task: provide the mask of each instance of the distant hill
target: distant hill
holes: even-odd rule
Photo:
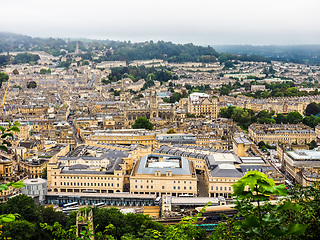
[[[220,63],[224,62],[226,67],[231,68],[236,61],[257,61],[270,62],[270,59],[261,56],[255,55],[250,56],[246,55],[239,56],[234,54],[219,54],[213,47],[207,46],[197,46],[191,43],[185,44],[175,44],[171,42],[158,41],[158,42],[149,41],[137,43],[133,43],[129,41],[96,40],[80,38],[76,39],[34,38],[29,36],[10,33],[0,33],[0,52],[23,51],[44,51],[55,56],[68,56],[69,53],[75,53],[77,43],[82,53],[78,55],[83,59],[97,62],[119,60],[129,62],[135,60],[162,59],[171,62],[198,62],[207,63],[219,61]],[[105,54],[98,57],[93,58],[95,49]],[[2,65],[8,64],[8,59],[2,59]]]
[[[320,64],[320,45],[290,45],[286,46],[276,45],[263,46],[241,45],[216,45],[218,46],[213,46],[217,51],[222,52],[237,54],[259,55],[272,59],[270,60],[289,62],[309,64]]]

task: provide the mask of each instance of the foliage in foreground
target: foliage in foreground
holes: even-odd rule
[[[317,239],[320,233],[320,193],[319,184],[307,187],[298,186],[289,191],[282,185],[275,185],[274,181],[260,172],[250,171],[241,179],[233,185],[234,193],[237,198],[236,207],[238,214],[231,218],[225,218],[224,222],[220,223],[209,239]],[[156,239],[161,240],[184,239],[196,240],[207,239],[205,231],[194,224],[201,213],[193,217],[186,217],[180,223],[173,226],[165,226],[152,220],[147,216],[140,214],[124,214],[115,208],[93,208],[94,222],[88,224],[93,224],[95,228],[94,232],[88,227],[81,232],[80,237],[76,236],[76,212],[71,212],[67,217],[61,212],[57,212],[54,208],[35,205],[32,199],[24,195],[19,195],[0,205],[0,214],[18,213],[19,217],[17,221],[4,223],[1,237],[10,237],[14,239],[40,239],[89,239],[93,236],[97,239],[145,240]],[[285,197],[282,201],[275,203],[268,200],[269,195],[276,195]]]
[[[303,235],[308,225],[304,223],[299,222],[292,216],[299,215],[302,208],[300,204],[293,202],[288,199],[274,204],[267,200],[270,195],[275,195],[287,197],[289,195],[285,185],[275,185],[274,181],[262,173],[257,171],[249,171],[246,175],[233,185],[234,191],[234,195],[238,197],[234,208],[238,210],[238,214],[232,218],[227,219],[225,223],[220,224],[210,239],[274,239],[291,239],[295,237]]]

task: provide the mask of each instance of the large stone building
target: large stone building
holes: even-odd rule
[[[295,182],[304,186],[307,186],[312,184],[315,182],[320,180],[320,152],[312,150],[300,149],[296,149],[291,151],[285,151],[283,156],[282,163],[282,168],[285,172],[286,176]]]
[[[175,118],[175,112],[173,107],[169,104],[158,104],[157,96],[157,92],[155,91],[149,93],[149,101],[147,105],[145,106],[132,108],[132,107],[125,108],[124,111],[124,116],[126,123],[126,125],[132,125],[137,118],[140,117],[145,117],[148,119],[155,118],[159,118],[163,120],[169,121],[173,121]]]
[[[186,158],[177,156],[151,154],[144,157],[137,163],[130,177],[130,193],[135,194],[155,194],[159,196],[164,195],[178,196],[183,195],[197,196],[197,177],[192,162],[189,162]]]
[[[175,156],[180,156],[185,158],[192,162],[197,175],[197,179],[199,180],[198,189],[199,191],[201,187],[201,195],[204,197],[217,197],[222,196],[230,200],[232,196],[233,190],[232,185],[246,173],[251,170],[256,170],[264,173],[278,184],[284,184],[284,177],[267,162],[259,157],[237,157],[234,153],[224,150],[219,150],[210,148],[181,145],[177,145],[168,146],[164,145],[154,151],[160,155],[165,155],[169,154]],[[180,188],[184,186],[181,184]]]
[[[39,152],[39,154],[37,151],[33,152],[26,152],[22,155],[29,157],[20,159],[19,151],[17,150],[16,149],[16,154],[18,157],[18,161],[19,171],[24,172],[28,177],[33,178],[40,178],[46,168],[49,161],[53,161],[54,160],[60,156],[64,156],[65,155],[69,152],[70,148],[68,144],[58,144],[51,148],[46,150],[46,152],[42,155],[38,155],[43,153]],[[21,154],[23,151],[22,149]]]
[[[62,157],[54,161],[50,161],[48,165],[48,188],[55,192],[73,192],[78,193],[85,192],[106,193],[123,192],[124,176],[126,172],[126,164],[123,158],[127,158],[129,154],[123,151],[107,149],[103,149],[100,151],[96,149],[93,155],[81,156],[75,156],[77,157],[70,156]],[[77,151],[87,150],[85,148],[77,149],[73,150],[73,154],[77,154]]]
[[[188,113],[193,114],[196,116],[201,116],[201,115],[205,116],[209,116],[215,119],[218,117],[218,106],[217,108],[218,99],[216,98],[210,98],[209,94],[199,93],[194,93],[189,96],[188,101]]]
[[[266,143],[273,144],[283,143],[288,144],[296,143],[294,144],[302,144],[309,143],[313,140],[315,140],[316,136],[315,131],[311,128],[303,124],[251,124],[248,129],[250,138],[256,143],[263,141]]]
[[[156,137],[155,133],[147,131],[148,130],[142,129],[122,129],[120,130],[99,130],[88,133],[80,131],[80,136],[84,139],[86,143],[90,144],[99,142],[103,143],[112,144],[124,144],[128,145],[135,144],[140,144],[142,145],[155,147],[155,137]]]

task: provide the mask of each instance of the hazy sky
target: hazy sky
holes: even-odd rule
[[[120,40],[129,40],[133,42],[151,40],[159,40],[172,41],[176,43],[186,43],[191,42],[202,45],[235,44],[320,44],[320,0],[198,0],[194,1],[182,0],[58,0],[51,1],[41,0],[1,0],[0,32],[10,32],[40,37],[59,37],[64,38],[73,37]]]

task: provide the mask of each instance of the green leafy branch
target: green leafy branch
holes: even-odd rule
[[[22,125],[17,121],[12,124],[9,120],[6,120],[7,123],[8,121],[8,127],[6,130],[4,127],[0,126],[1,135],[1,139],[3,139],[1,146],[0,144],[0,149],[5,150],[3,151],[8,152],[8,148],[7,147],[9,142],[5,140],[8,138],[6,137],[11,137],[13,139],[14,137],[12,133],[13,132],[20,132],[20,129],[18,127]]]
[[[292,222],[288,223],[286,218],[287,216],[281,213],[290,211],[297,212],[300,210],[301,206],[288,200],[283,201],[273,205],[267,200],[271,194],[272,195],[289,196],[285,185],[275,185],[274,181],[261,172],[255,171],[250,171],[237,182],[233,184],[234,194],[237,198],[237,200],[235,208],[239,211],[238,217],[243,218],[234,222],[237,231],[246,236],[250,236],[256,239],[277,239],[282,236],[293,235],[302,235],[308,226]]]

